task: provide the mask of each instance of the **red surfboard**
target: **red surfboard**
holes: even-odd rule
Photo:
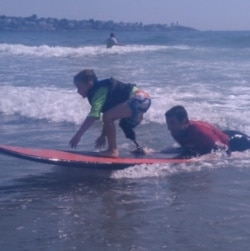
[[[188,159],[168,158],[164,157],[164,154],[160,154],[160,157],[152,155],[148,156],[147,155],[135,157],[124,157],[114,158],[98,156],[98,152],[86,152],[55,150],[51,149],[31,148],[14,146],[6,145],[0,145],[0,153],[6,154],[15,157],[28,160],[44,163],[58,165],[67,166],[86,167],[93,168],[122,169],[130,166],[144,164],[151,164],[174,163],[183,163],[187,162],[194,161],[194,159]]]

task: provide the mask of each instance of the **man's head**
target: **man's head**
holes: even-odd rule
[[[185,131],[189,124],[189,121],[187,112],[183,106],[179,105],[173,107],[165,113],[165,117],[168,128],[171,131],[172,135],[180,135]]]
[[[95,81],[97,81],[97,78],[95,72],[91,69],[85,69],[81,71],[76,75],[74,77],[74,83],[77,88],[77,91],[84,99],[87,95],[88,90],[92,87]]]

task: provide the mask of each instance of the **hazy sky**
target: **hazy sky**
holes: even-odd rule
[[[203,30],[250,30],[250,0],[0,0],[0,15],[26,17],[35,14],[39,17],[65,18],[78,20],[89,19],[101,20],[103,21],[112,20],[116,22],[143,22],[144,24],[153,23],[162,23],[169,24],[172,22],[179,22],[179,24]]]

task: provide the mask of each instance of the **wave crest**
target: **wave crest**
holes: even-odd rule
[[[152,45],[134,45],[116,46],[111,49],[108,49],[101,45],[93,46],[70,47],[41,45],[39,46],[29,46],[21,44],[8,44],[4,43],[0,45],[0,53],[10,54],[14,55],[18,55],[44,57],[75,57],[104,55],[136,53],[145,52],[156,51],[169,50],[173,49],[178,50],[186,50],[190,48],[186,46],[174,46]]]

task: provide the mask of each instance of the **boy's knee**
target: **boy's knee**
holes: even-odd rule
[[[110,114],[111,113],[106,112],[108,113],[104,113],[102,119],[104,124],[105,123],[109,123],[113,121],[114,120]]]

